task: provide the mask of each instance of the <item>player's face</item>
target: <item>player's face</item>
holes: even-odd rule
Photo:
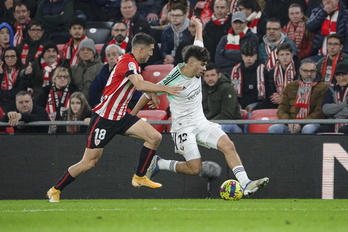
[[[316,65],[313,63],[303,63],[300,68],[300,74],[302,79],[304,83],[312,83],[314,80],[316,76]]]
[[[290,8],[289,9],[289,18],[295,25],[301,22],[304,15],[301,11],[301,8],[299,7],[292,7]]]
[[[49,65],[53,64],[57,59],[58,58],[58,54],[56,50],[52,48],[48,48],[50,49],[47,49],[43,56],[45,62]]]
[[[216,69],[211,69],[213,70],[209,70],[205,71],[203,77],[206,84],[211,87],[215,85],[221,76],[221,73],[218,73]]]
[[[115,47],[108,49],[106,53],[106,55],[109,66],[112,66],[116,64],[117,62],[117,60],[120,55],[118,52],[117,48],[113,48]]]
[[[328,54],[331,56],[335,56],[340,53],[343,48],[343,45],[341,44],[339,39],[335,38],[330,38],[329,40],[328,38],[327,44]]]
[[[190,67],[192,67],[192,72],[195,77],[199,77],[203,76],[206,69],[206,62],[200,61],[195,58],[189,58],[193,60],[190,61]]]
[[[150,44],[149,46],[144,46],[141,48],[140,57],[139,63],[146,63],[153,54],[154,46],[154,44]]]
[[[16,106],[17,108],[20,113],[31,113],[31,112],[33,108],[33,103],[32,99],[30,95],[21,95],[16,97]]]
[[[76,114],[80,111],[81,107],[81,103],[80,99],[76,98],[71,98],[70,101],[71,109],[74,114]]]
[[[244,30],[246,26],[246,23],[244,22],[242,22],[238,20],[237,20],[233,22],[232,23],[233,32],[236,36],[237,35],[241,34]]]
[[[0,32],[0,44],[8,44],[10,41],[10,34],[8,28],[5,27],[1,29]]]
[[[245,68],[246,67],[249,67],[255,63],[258,57],[258,56],[259,55],[255,54],[251,56],[249,56],[242,54],[242,59],[244,63]]]
[[[70,31],[69,29],[70,34],[74,39],[79,40],[81,39],[84,34],[85,36],[85,29],[80,25],[73,25],[70,29]]]
[[[268,22],[266,28],[266,33],[267,37],[270,42],[275,42],[279,40],[281,36],[281,25],[277,22]]]
[[[30,15],[30,11],[25,7],[27,6],[22,5],[20,6],[16,6],[15,10],[13,14],[14,14],[14,17],[19,24],[25,24],[27,21]]]
[[[223,17],[227,16],[228,12],[227,1],[225,0],[217,0],[216,2],[215,0],[214,7],[214,14],[216,18],[225,18]]]
[[[336,79],[339,86],[340,85],[342,87],[344,87],[348,85],[348,72],[346,73],[337,73],[335,76]]]
[[[280,61],[281,64],[285,66],[289,65],[293,57],[293,55],[290,51],[286,50],[283,50],[279,51],[277,56],[279,61]]]

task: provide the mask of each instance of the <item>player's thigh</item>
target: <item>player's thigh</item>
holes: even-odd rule
[[[125,133],[125,135],[145,140],[146,141],[151,141],[156,140],[159,138],[161,138],[161,134],[148,123],[143,120],[139,120],[129,128]]]
[[[205,147],[210,148],[218,149],[218,142],[221,137],[225,135],[227,136],[225,132],[222,130],[220,125],[216,123],[208,122],[206,124],[202,125],[202,129],[200,131],[197,135],[197,140],[198,144]]]

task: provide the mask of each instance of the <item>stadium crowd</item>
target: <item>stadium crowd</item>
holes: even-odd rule
[[[99,103],[99,99],[108,79],[120,56],[131,51],[131,40],[137,33],[142,32],[152,35],[156,41],[152,57],[141,68],[153,65],[176,65],[183,62],[182,53],[186,46],[194,43],[195,26],[190,24],[189,17],[196,14],[204,24],[203,35],[204,45],[211,54],[211,59],[202,78],[203,108],[208,120],[253,119],[257,110],[268,109],[279,109],[273,114],[280,119],[348,119],[348,23],[348,0],[207,0],[203,1],[187,0],[36,0],[0,0],[0,113],[1,120],[15,126],[20,122],[42,121],[43,117],[48,121],[84,121],[88,124],[93,108]],[[315,124],[290,124],[288,125],[273,125],[268,129],[268,133],[316,133],[337,132],[348,134],[348,126],[344,124],[323,125]],[[88,27],[96,22],[112,22],[107,39],[96,42]],[[45,130],[49,133],[84,133],[84,126],[71,126],[63,127],[51,126]],[[223,125],[223,131],[230,133],[248,132],[248,125]],[[135,93],[129,105],[130,111],[141,96],[140,92]],[[42,128],[38,130],[28,130],[22,127],[15,127],[16,132],[42,132]],[[171,109],[166,109],[169,115]]]

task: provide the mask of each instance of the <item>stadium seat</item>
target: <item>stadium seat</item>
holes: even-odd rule
[[[57,46],[59,53],[60,58],[64,57],[63,56],[63,49],[65,44],[57,44]]]
[[[172,64],[159,64],[155,65],[147,65],[142,73],[142,77],[143,75],[144,79],[153,83],[157,83],[162,80],[165,76],[169,74],[169,73],[174,67],[174,65]]]
[[[113,24],[113,22],[101,21],[88,21],[90,22],[86,22],[86,33],[87,37],[93,40],[95,44],[105,44],[110,36],[111,35],[110,31]]]
[[[252,111],[252,116],[277,116],[277,113],[278,109],[260,109]]]
[[[248,132],[251,133],[268,133],[268,128],[275,124],[249,124],[248,127]],[[253,116],[248,119],[249,120],[277,120],[278,118],[277,116],[271,115],[262,115],[260,116],[256,115],[258,116]]]
[[[105,44],[95,44],[95,47],[98,54],[101,54],[102,49],[104,45]]]
[[[146,121],[156,121],[167,120],[167,112],[163,110],[140,110],[138,114],[136,115],[140,118],[146,119]],[[165,125],[152,125],[155,129],[161,133],[165,132]]]

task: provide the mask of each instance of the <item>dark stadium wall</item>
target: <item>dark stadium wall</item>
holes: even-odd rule
[[[230,134],[231,138],[235,144],[250,178],[254,179],[267,176],[271,179],[267,187],[255,194],[252,198],[324,198],[348,198],[347,188],[348,184],[348,148],[347,137],[343,136],[288,135],[254,134]],[[84,151],[85,143],[85,135],[0,135],[0,199],[45,199],[45,193],[61,176],[69,166],[80,160]],[[143,143],[139,140],[117,135],[105,149],[103,156],[95,168],[83,174],[63,191],[61,199],[98,199],[102,198],[113,199],[142,198],[204,198],[208,197],[207,186],[207,181],[199,176],[188,176],[162,171],[154,179],[163,184],[162,189],[135,188],[131,186],[131,179],[138,161],[138,154]],[[201,148],[203,160],[215,161],[222,166],[222,176],[212,182],[211,198],[219,198],[219,186],[227,179],[235,177],[227,167],[222,153],[211,149]],[[173,145],[170,134],[163,134],[163,139],[157,154],[165,158],[183,160],[183,157],[174,153]],[[323,159],[324,149],[327,157]],[[325,175],[323,181],[323,170]]]

